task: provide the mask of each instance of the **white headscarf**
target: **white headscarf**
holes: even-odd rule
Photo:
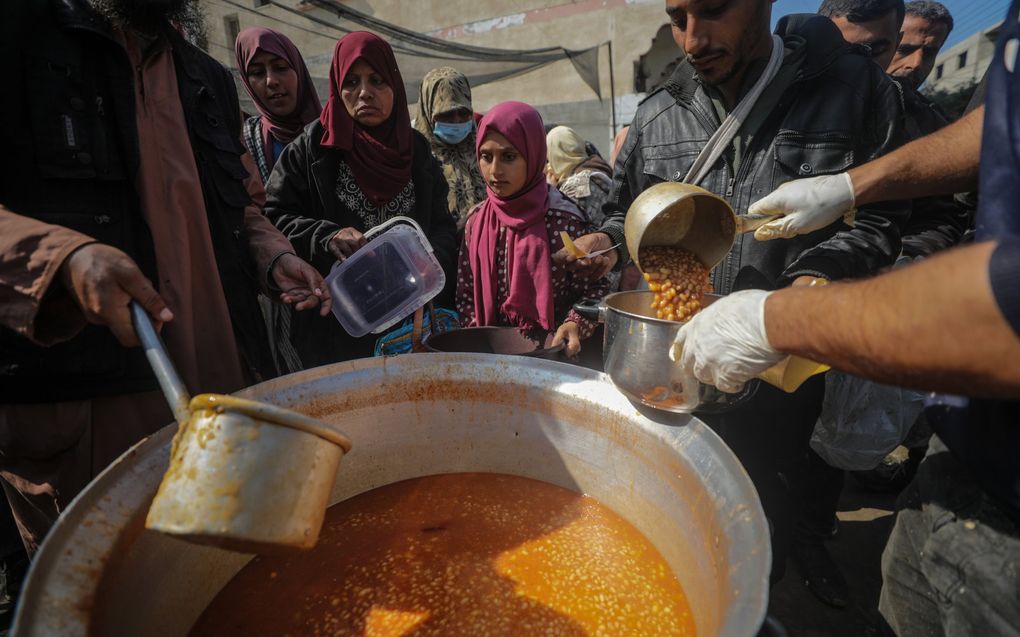
[[[555,183],[559,183],[571,175],[576,168],[588,158],[584,139],[579,136],[573,129],[565,126],[556,126],[547,135],[547,152],[551,175]]]

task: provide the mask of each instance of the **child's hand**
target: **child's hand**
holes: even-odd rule
[[[568,357],[573,358],[577,356],[581,349],[581,344],[578,325],[572,321],[567,321],[560,326],[557,331],[550,346],[555,346],[566,341],[564,352]]]

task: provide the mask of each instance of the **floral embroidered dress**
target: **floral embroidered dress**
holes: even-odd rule
[[[336,194],[339,200],[344,206],[353,211],[363,220],[366,230],[376,226],[396,216],[412,216],[416,203],[413,179],[408,181],[402,190],[391,200],[385,203],[381,208],[366,196],[359,186],[349,165],[343,161],[339,161],[338,176],[336,184]]]

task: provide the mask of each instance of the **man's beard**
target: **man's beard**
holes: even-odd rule
[[[744,72],[751,63],[750,54],[760,41],[762,36],[761,25],[767,24],[764,15],[768,5],[765,1],[758,4],[758,10],[746,27],[740,39],[740,43],[736,49],[731,55],[731,63],[729,68],[722,71],[717,77],[711,78],[706,77],[696,72],[699,79],[704,83],[710,86],[717,86],[724,85],[738,75]],[[763,37],[770,38],[767,27]],[[693,65],[692,57],[687,55],[687,61]],[[707,53],[706,57],[717,52],[714,50]]]
[[[88,0],[89,5],[98,13],[114,23],[149,32],[156,31],[172,23],[180,24],[184,30],[194,32],[201,31],[201,12],[198,7],[198,0]]]
[[[730,67],[722,72],[719,76],[710,78],[701,74],[693,64],[693,60],[691,56],[686,56],[688,61],[695,69],[695,73],[702,83],[713,87],[725,84],[745,68],[746,62],[742,52],[738,52],[732,60]]]

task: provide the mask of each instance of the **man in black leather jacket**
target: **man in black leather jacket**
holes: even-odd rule
[[[738,214],[783,183],[808,175],[836,174],[892,150],[904,141],[902,105],[898,88],[866,55],[846,44],[830,20],[814,16],[791,16],[781,19],[776,31],[787,47],[783,65],[746,120],[734,143],[700,185],[726,198]],[[621,243],[620,253],[591,261],[593,275],[624,259],[623,224],[627,209],[636,196],[656,182],[681,180],[722,119],[760,75],[771,49],[769,30],[771,1],[765,0],[734,0],[724,4],[693,0],[665,0],[676,41],[686,54],[665,86],[648,96],[640,105],[614,169],[614,188],[605,207],[607,219],[599,231],[577,242],[589,251]],[[854,228],[839,224],[787,241],[760,242],[748,235],[738,236],[731,250],[712,273],[715,292],[723,294],[747,288],[774,289],[817,277],[831,280],[866,276],[892,264],[900,250],[900,228],[909,215],[909,204],[889,203],[858,209]],[[807,449],[808,438],[819,413],[825,383],[817,376],[791,395],[763,384],[749,403],[726,414],[702,417],[731,445],[754,481],[773,528],[773,580],[781,577],[797,508],[792,489]]]

